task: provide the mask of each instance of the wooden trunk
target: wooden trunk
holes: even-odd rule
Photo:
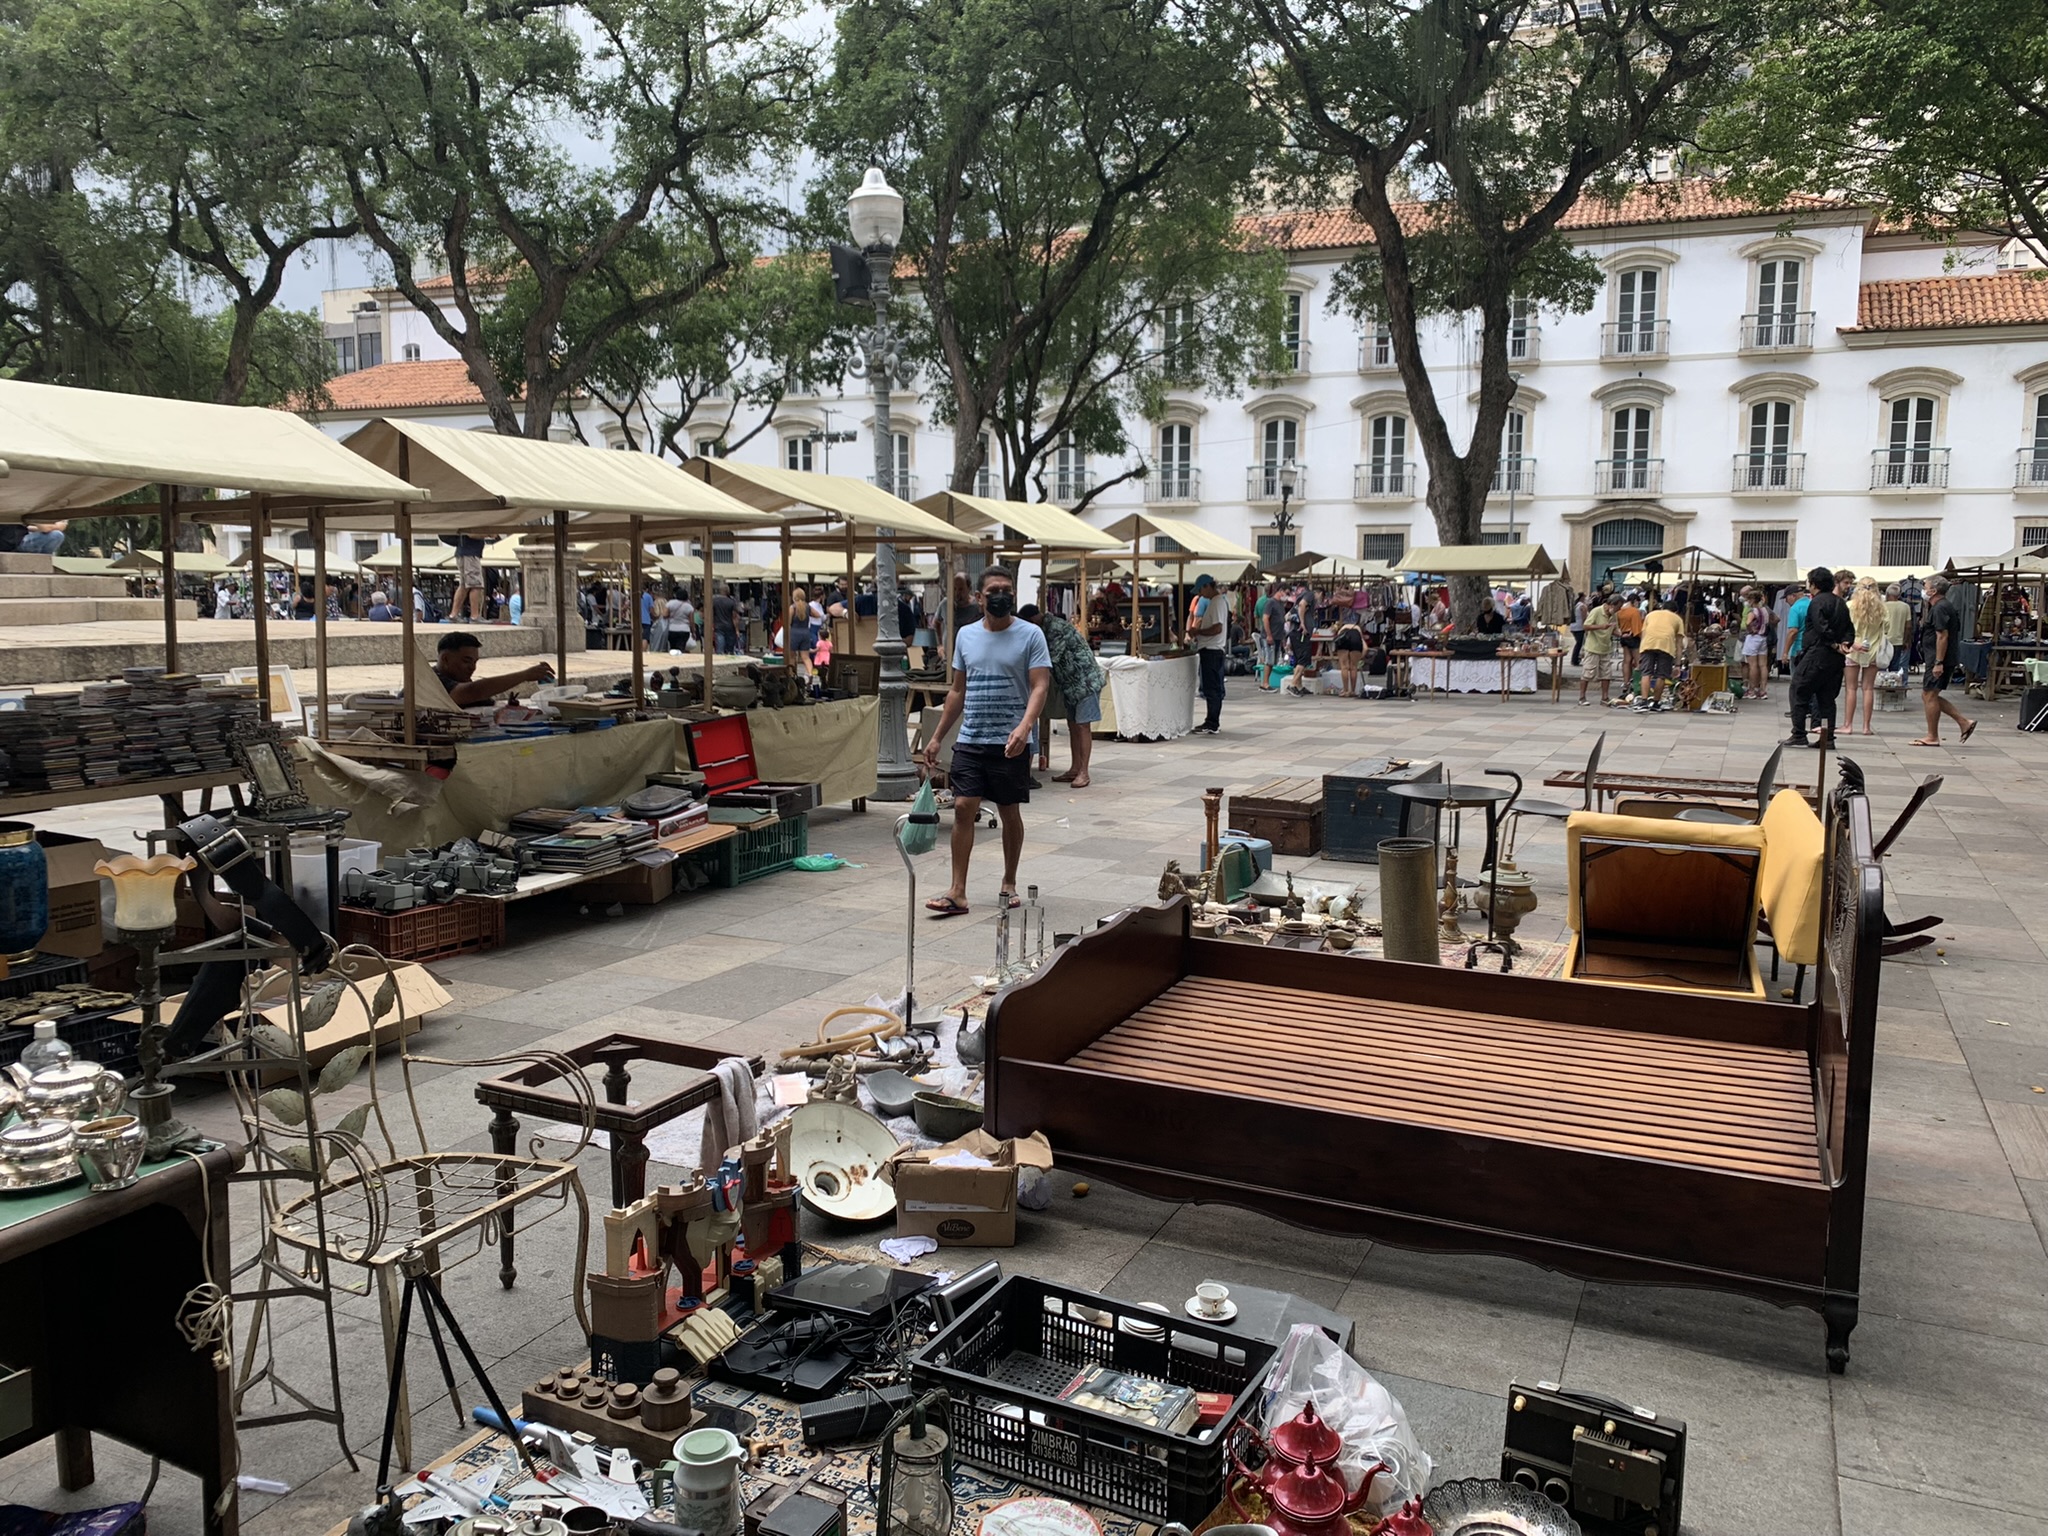
[[[1186,901],[1138,909],[1066,946],[1034,978],[1003,991],[989,1008],[987,1120],[998,1137],[1044,1131],[1065,1167],[1093,1172],[1162,1198],[1233,1203],[1307,1226],[1418,1248],[1507,1254],[1588,1279],[1723,1288],[1824,1313],[1830,1366],[1841,1370],[1855,1318],[1883,896],[1863,795],[1843,789],[1830,803],[1825,942],[1816,1000],[1807,1006],[1667,993],[1258,948],[1190,936]]]
[[[1324,789],[1321,781],[1311,778],[1275,778],[1229,796],[1228,827],[1270,841],[1275,853],[1295,857],[1312,857],[1320,853],[1324,845]]]
[[[1443,782],[1445,774],[1440,760],[1412,761],[1397,765],[1385,757],[1365,758],[1323,778],[1326,824],[1325,857],[1339,861],[1377,863],[1377,847],[1381,839],[1408,836],[1435,838],[1434,813],[1430,807],[1392,794],[1394,784]]]

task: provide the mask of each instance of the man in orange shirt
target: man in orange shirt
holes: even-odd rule
[[[1625,690],[1636,672],[1644,622],[1644,617],[1635,592],[1631,591],[1625,595],[1621,606],[1615,615],[1615,641],[1620,650],[1620,674]]]

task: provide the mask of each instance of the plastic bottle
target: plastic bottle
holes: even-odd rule
[[[74,1059],[74,1051],[57,1036],[55,1020],[40,1020],[34,1024],[34,1039],[22,1052],[20,1059],[23,1069],[32,1076],[40,1071],[69,1065]]]

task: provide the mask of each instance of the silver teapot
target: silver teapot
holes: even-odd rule
[[[98,1063],[76,1060],[62,1066],[47,1068],[31,1076],[17,1064],[7,1068],[8,1075],[21,1092],[21,1116],[29,1121],[59,1119],[76,1123],[98,1119],[119,1112],[126,1096],[123,1078]]]
[[[41,1188],[64,1180],[78,1173],[77,1136],[72,1124],[60,1118],[45,1121],[23,1120],[0,1130],[0,1190]]]

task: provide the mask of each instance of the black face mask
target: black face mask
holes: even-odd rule
[[[984,596],[983,607],[986,614],[993,617],[1001,618],[1010,616],[1015,611],[1015,595],[1013,591],[1002,589],[993,589]]]

